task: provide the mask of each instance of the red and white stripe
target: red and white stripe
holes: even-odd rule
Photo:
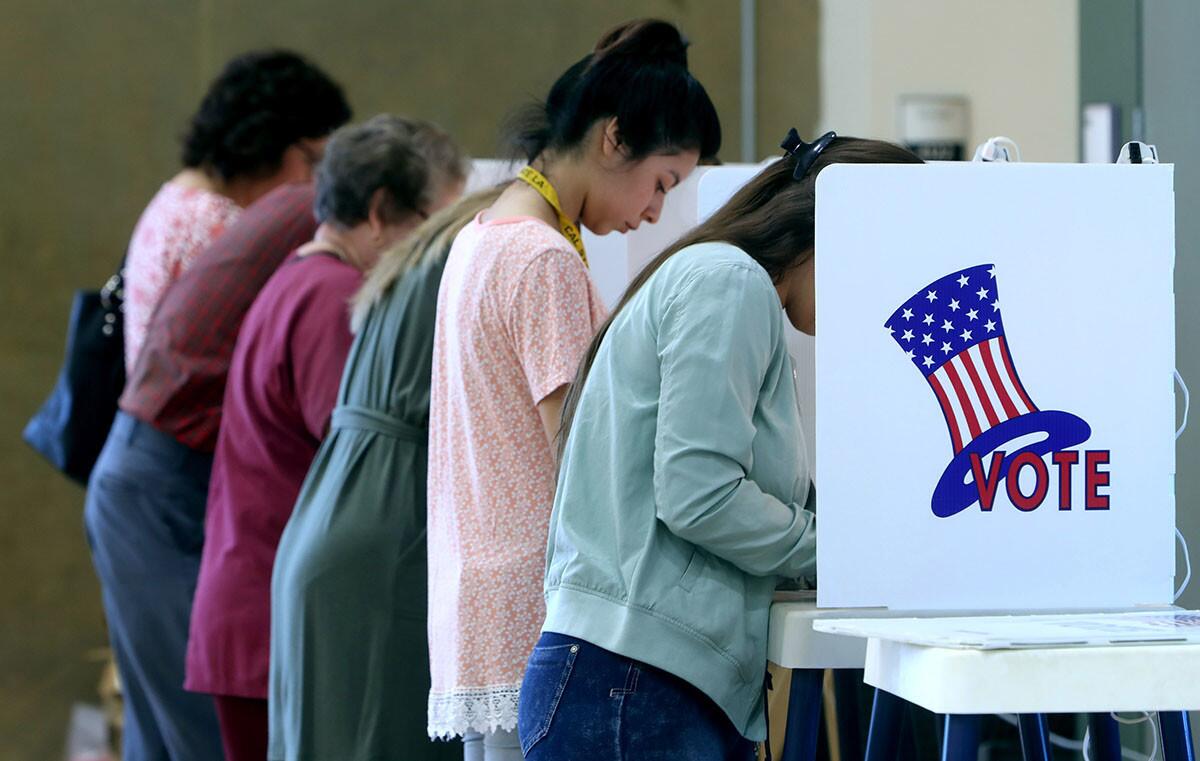
[[[1006,420],[1037,410],[1018,378],[1004,337],[1000,336],[977,344],[953,357],[927,378],[941,406],[947,421],[955,453],[961,451],[965,445],[988,429]]]

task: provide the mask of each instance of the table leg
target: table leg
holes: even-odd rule
[[[904,700],[877,687],[873,701],[865,755],[866,761],[894,761],[897,755],[902,722],[906,705]]]
[[[1048,730],[1044,714],[1019,714],[1019,725],[1024,761],[1051,761],[1051,754]]]
[[[1088,714],[1089,756],[1093,761],[1121,761],[1121,744],[1118,724],[1112,717],[1110,713],[1105,712]]]
[[[839,744],[842,761],[857,761],[863,758],[860,727],[859,692],[863,679],[863,671],[859,669],[835,669],[833,675]]]
[[[787,713],[786,732],[783,749],[781,755],[781,761],[813,761],[815,757],[822,703],[822,691],[824,676],[824,669],[793,669]]]
[[[945,727],[942,752],[942,761],[977,761],[982,720],[982,715],[962,714],[950,714],[945,716]]]
[[[1159,712],[1159,720],[1162,736],[1165,761],[1195,761],[1195,757],[1189,719],[1186,710],[1175,712]]]

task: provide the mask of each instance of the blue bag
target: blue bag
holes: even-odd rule
[[[100,291],[77,291],[73,301],[68,328],[64,363],[51,394],[23,430],[23,439],[65,475],[85,486],[109,432],[125,382],[122,305],[123,299],[122,266]]]

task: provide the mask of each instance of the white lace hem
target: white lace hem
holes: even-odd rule
[[[482,733],[516,730],[517,722],[520,684],[465,688],[442,693],[431,692],[428,701],[428,735],[435,739],[451,739],[456,736],[462,736],[471,731]]]

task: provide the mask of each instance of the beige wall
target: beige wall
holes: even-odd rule
[[[1013,0],[1000,4],[974,0],[825,0],[822,4],[821,35],[821,129],[897,139],[896,101],[903,93],[967,95],[971,105],[971,133],[967,154],[988,137],[1004,134],[1019,143],[1024,161],[1076,161],[1078,152],[1078,0]]]
[[[177,138],[207,83],[230,55],[259,46],[288,46],[308,54],[343,82],[359,118],[385,110],[417,115],[443,123],[477,157],[494,154],[498,125],[513,106],[544,94],[557,73],[586,52],[605,28],[634,16],[656,15],[677,21],[693,41],[691,65],[716,102],[725,130],[725,158],[738,156],[739,4],[726,0],[535,0],[345,1],[118,0],[96,3],[45,0],[6,3],[0,31],[0,361],[0,699],[0,760],[60,758],[70,702],[94,700],[99,670],[86,653],[105,642],[98,592],[81,532],[82,493],[30,453],[19,439],[20,429],[48,391],[61,358],[63,329],[73,288],[99,286],[117,264],[137,215],[157,186],[177,169]],[[809,133],[817,112],[817,0],[760,0],[757,20],[761,38],[758,57],[759,149],[768,153],[791,124]]]

